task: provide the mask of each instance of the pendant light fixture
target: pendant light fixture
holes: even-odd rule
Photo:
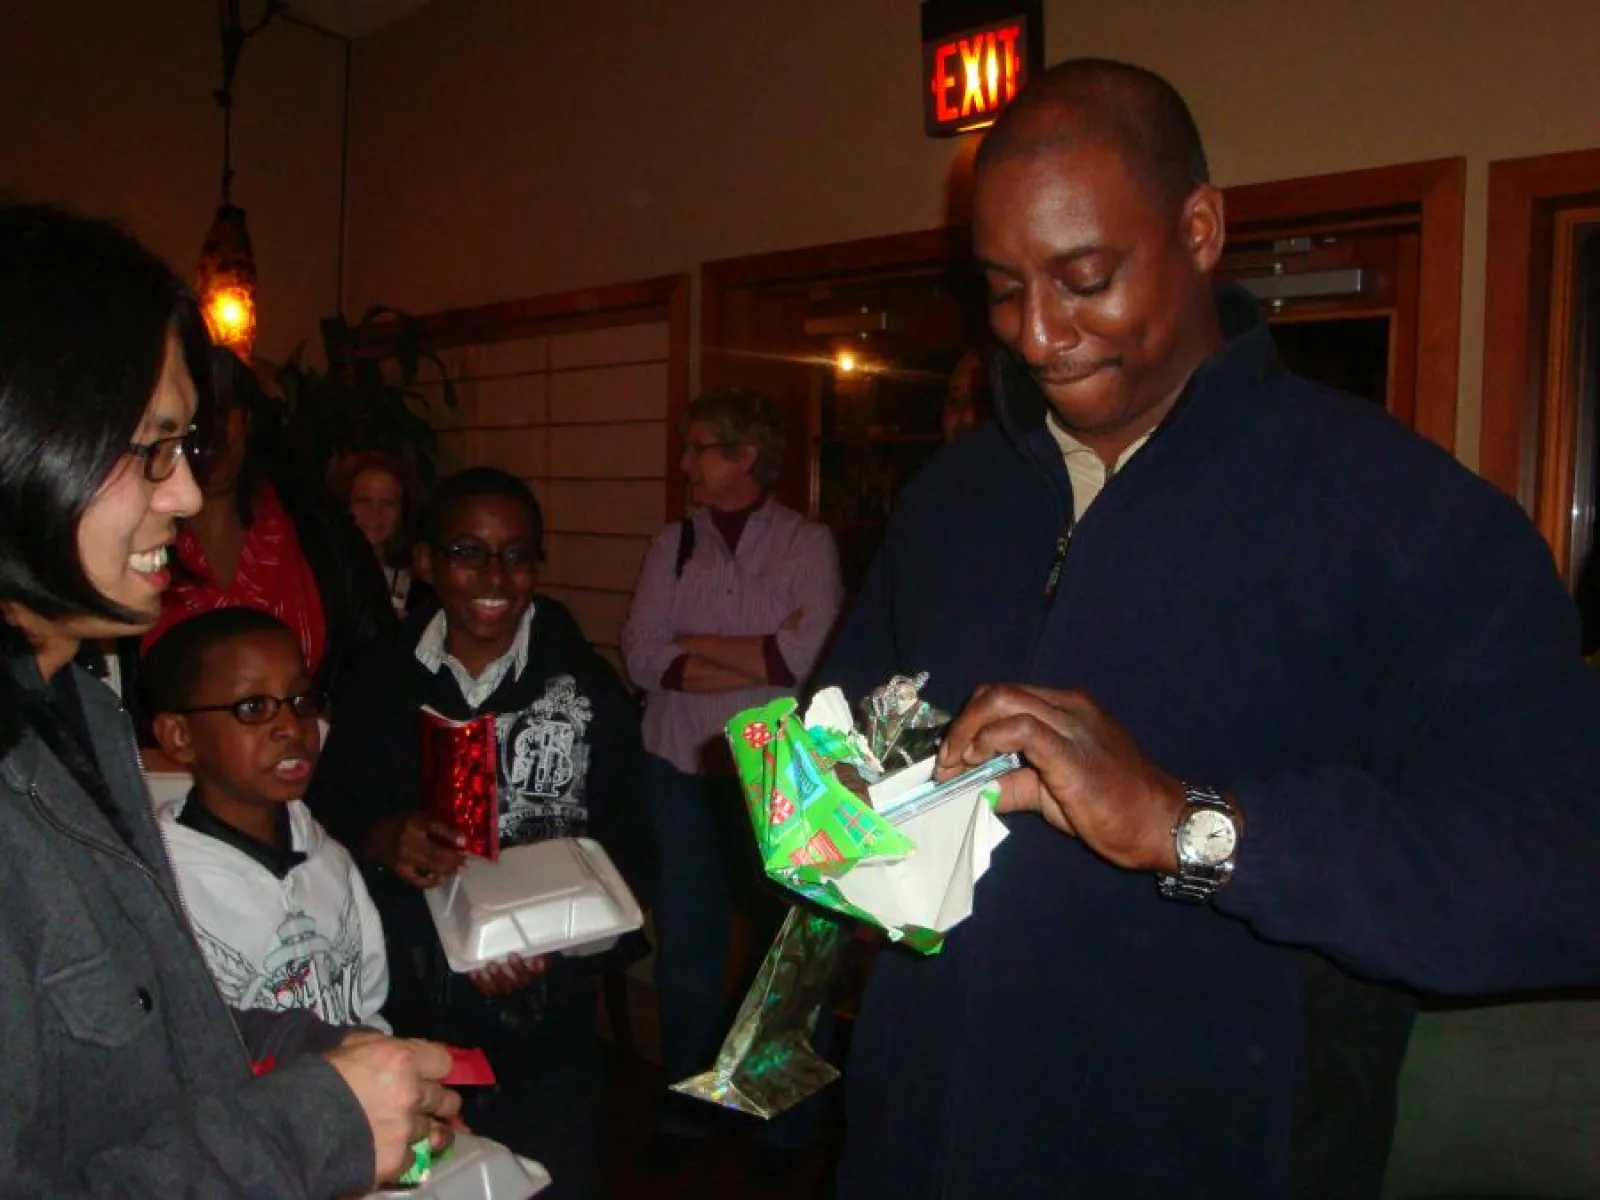
[[[245,41],[263,28],[283,6],[281,0],[268,0],[260,20],[247,30],[241,21],[240,0],[218,0],[223,64],[222,87],[213,94],[223,114],[223,168],[221,178],[221,203],[204,242],[196,277],[196,291],[213,342],[228,347],[247,362],[251,359],[256,333],[256,270],[244,210],[231,203],[231,185],[234,173],[231,156],[231,124],[234,80]]]

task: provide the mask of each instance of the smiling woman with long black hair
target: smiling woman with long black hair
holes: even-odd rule
[[[316,1200],[364,1190],[404,1168],[411,1144],[454,1114],[457,1099],[437,1082],[450,1066],[443,1048],[328,1027],[305,1014],[233,1014],[224,1006],[190,932],[139,773],[130,724],[110,691],[70,663],[83,640],[139,634],[157,619],[176,522],[202,504],[186,458],[208,346],[195,306],[169,268],[116,227],[40,206],[0,205],[0,1046],[0,1193],[8,1197],[147,1197],[189,1195]]]

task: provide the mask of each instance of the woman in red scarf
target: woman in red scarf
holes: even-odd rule
[[[204,506],[179,532],[174,583],[164,596],[162,619],[142,640],[145,648],[186,617],[224,607],[244,606],[271,612],[295,631],[320,687],[337,701],[363,652],[393,631],[395,620],[378,563],[348,516],[326,500],[316,485],[299,488],[273,482],[251,435],[252,411],[261,412],[261,392],[250,369],[229,351],[213,350],[212,379],[218,424],[203,469]]]

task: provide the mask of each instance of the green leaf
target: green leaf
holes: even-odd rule
[[[377,359],[364,357],[356,359],[354,363],[357,393],[366,401],[367,406],[381,403],[385,387],[380,363]]]
[[[440,438],[427,419],[432,389],[417,386],[424,359],[438,369],[438,391],[448,409],[458,408],[459,396],[449,372],[437,354],[424,348],[414,317],[387,306],[373,305],[354,326],[337,315],[320,322],[328,362],[325,373],[305,365],[303,343],[275,370],[280,397],[274,397],[275,412],[270,417],[282,431],[282,445],[309,467],[324,471],[347,455],[370,449],[384,449],[411,461],[419,481],[426,485],[436,479]],[[372,326],[380,321],[392,335],[381,354],[368,336]]]
[[[398,317],[405,317],[402,313],[392,307],[381,305],[371,305],[363,314],[358,324],[358,328],[364,331],[370,327],[380,317],[392,315]]]
[[[417,336],[414,329],[405,326],[398,336],[395,345],[395,355],[404,382],[409,385],[415,382],[417,378],[419,362],[419,349]]]
[[[438,442],[437,433],[429,423],[408,409],[397,409],[398,423],[411,443],[419,448],[431,454],[437,452]]]
[[[320,323],[326,361],[331,372],[335,369],[335,365],[347,362],[351,355],[353,347],[349,327],[342,316],[323,317]]]

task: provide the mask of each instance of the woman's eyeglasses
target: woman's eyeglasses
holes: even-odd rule
[[[483,544],[466,542],[453,544],[438,548],[452,566],[467,571],[480,572],[486,569],[491,561],[498,561],[506,573],[526,573],[534,571],[538,566],[539,554],[536,547],[523,544],[509,544],[493,550]]]
[[[128,453],[142,460],[143,472],[147,481],[154,483],[164,482],[173,475],[180,460],[195,455],[197,426],[191,424],[183,433],[145,443],[131,443],[128,448]]]
[[[329,709],[328,696],[320,691],[308,691],[291,697],[279,697],[265,694],[249,696],[228,704],[203,706],[174,710],[179,715],[213,712],[230,712],[242,725],[253,726],[264,725],[274,721],[285,704],[296,717],[306,719],[324,717]]]

